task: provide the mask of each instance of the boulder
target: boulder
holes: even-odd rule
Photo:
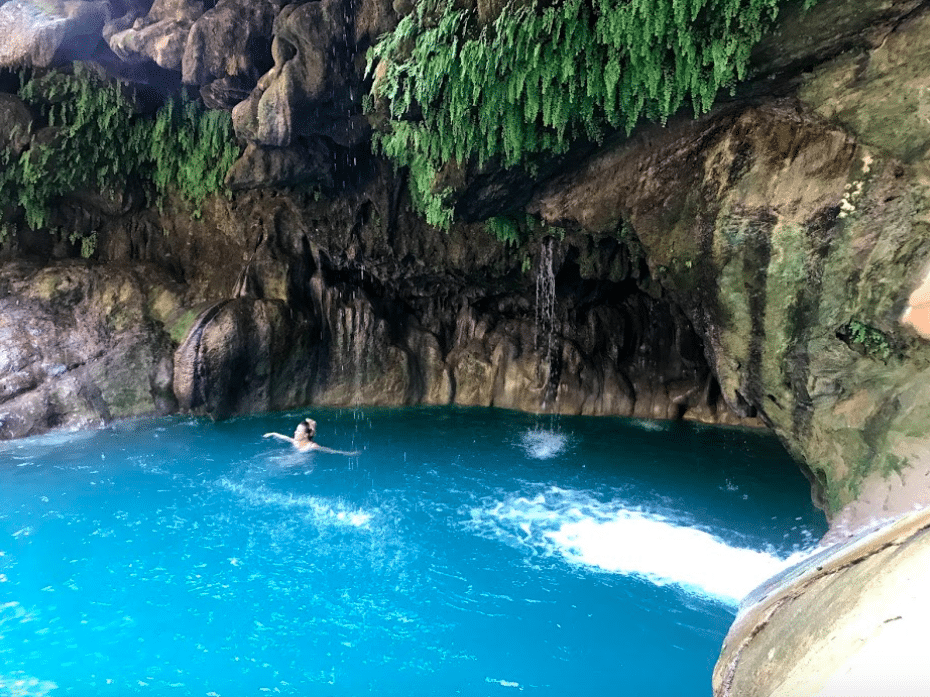
[[[113,33],[108,41],[111,50],[122,60],[130,63],[147,60],[153,61],[162,68],[180,72],[182,68],[182,61],[188,36],[196,20],[200,18],[211,3],[198,0],[156,0],[147,15],[134,20],[132,27]]]
[[[0,5],[0,67],[15,67],[23,65],[46,67],[91,57],[100,41],[104,24],[110,20],[110,3],[106,0],[50,0],[46,2],[38,2],[34,0],[10,0]]]
[[[32,116],[27,106],[15,95],[0,93],[0,150],[8,150],[13,157],[18,157],[29,145],[32,127]]]
[[[194,22],[185,45],[182,63],[183,81],[190,84],[204,85],[222,78],[236,78],[254,87],[260,77],[272,67],[271,42],[273,23],[286,0],[220,0],[215,7],[208,10]]]

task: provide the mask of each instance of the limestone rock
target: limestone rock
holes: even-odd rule
[[[114,17],[104,24],[102,31],[102,36],[108,45],[113,35],[119,32],[132,28],[136,21],[144,18],[151,8],[152,4],[151,0],[123,0],[121,3],[123,10],[123,14]]]
[[[287,147],[299,137],[324,136],[347,148],[365,141],[370,132],[360,109],[360,91],[352,94],[350,89],[356,78],[356,69],[350,52],[355,49],[346,33],[345,10],[341,0],[324,0],[285,7],[275,19],[272,47],[274,67],[262,77],[250,97],[233,110],[234,127],[239,137],[261,145]]]
[[[262,187],[285,187],[305,183],[332,186],[332,155],[329,149],[318,141],[311,141],[309,147],[297,144],[287,147],[262,147],[250,142],[238,160],[234,163],[226,177],[226,185],[234,190]]]
[[[15,157],[19,156],[25,148],[29,145],[32,126],[32,117],[26,105],[18,98],[9,94],[0,93],[0,151],[7,150]]]
[[[924,694],[930,681],[930,669],[922,652],[924,631],[930,619],[930,602],[923,579],[930,557],[930,515],[926,509],[877,528],[842,545],[825,548],[819,554],[773,579],[745,600],[727,636],[713,675],[714,697],[778,697],[799,695],[891,697]]]
[[[200,90],[200,94],[205,106],[209,109],[231,111],[239,103],[246,99],[254,86],[237,77],[224,77],[203,85]]]
[[[80,263],[64,262],[43,267],[25,263],[8,263],[0,267],[0,438],[14,438],[46,431],[55,427],[85,427],[145,413],[166,413],[177,409],[170,391],[170,352],[165,336],[157,324],[146,324],[146,291],[158,274],[107,271]]]
[[[798,97],[818,114],[856,134],[859,142],[876,147],[908,164],[925,161],[930,153],[930,73],[923,67],[930,62],[930,15],[915,15],[903,23],[873,50],[865,52],[850,52],[822,65],[801,87]]]
[[[215,7],[208,10],[194,22],[185,45],[182,66],[183,81],[187,83],[205,85],[215,80],[232,77],[254,86],[259,78],[272,67],[271,42],[273,22],[286,0],[220,0]]]
[[[196,20],[202,16],[210,2],[181,0],[155,0],[148,14],[135,20],[132,27],[112,34],[108,41],[111,50],[121,59],[130,63],[148,59],[153,61],[159,66],[168,70],[181,71],[183,57],[188,36]]]
[[[45,67],[88,58],[93,54],[100,40],[103,26],[110,18],[110,3],[106,0],[52,0],[44,3],[31,0],[10,0],[0,5],[0,67],[14,67],[22,65],[31,65]]]
[[[174,390],[182,409],[210,414],[213,418],[226,418],[232,414],[285,409],[307,401],[308,394],[301,392],[307,381],[301,375],[305,364],[301,357],[307,353],[302,323],[293,323],[284,302],[242,298],[214,303],[200,314],[175,353]]]

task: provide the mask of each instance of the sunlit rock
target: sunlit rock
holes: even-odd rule
[[[206,6],[205,2],[182,0],[156,0],[147,15],[136,19],[131,27],[113,34],[108,41],[111,50],[124,61],[131,62],[147,59],[154,61],[160,67],[174,71],[181,71],[184,52],[188,36],[195,21],[203,15]]]
[[[55,0],[40,2],[32,0],[11,0],[0,5],[0,67],[30,65],[43,67],[88,58],[93,54],[100,40],[103,26],[110,18],[110,3],[105,0]]]

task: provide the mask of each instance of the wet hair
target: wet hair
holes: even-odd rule
[[[297,433],[301,434],[306,436],[308,440],[313,440],[315,433],[315,422],[311,419],[307,418],[300,422],[297,427]]]

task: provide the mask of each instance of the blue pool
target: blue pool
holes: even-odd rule
[[[241,418],[218,424],[198,419],[143,420],[96,432],[57,434],[0,445],[0,695],[294,695],[323,696],[710,695],[710,673],[740,597],[817,541],[825,531],[823,516],[812,508],[806,482],[773,437],[745,430],[627,420],[539,417],[489,409],[414,408],[307,411],[317,420],[320,444],[361,453],[357,456],[297,452],[284,442],[261,438],[266,431],[292,432],[304,412]]]

